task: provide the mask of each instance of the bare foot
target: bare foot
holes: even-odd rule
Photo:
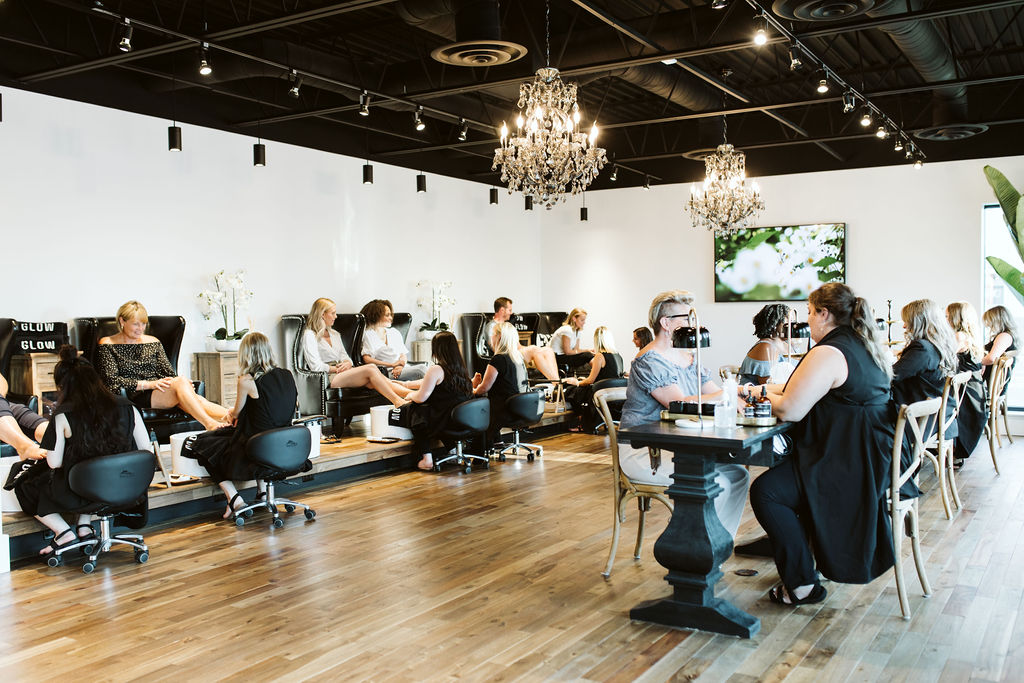
[[[417,464],[417,468],[424,471],[430,471],[433,469],[434,465],[431,454],[427,452]]]
[[[39,460],[45,458],[47,451],[34,442],[30,442],[29,444],[18,451],[19,458],[23,460]]]

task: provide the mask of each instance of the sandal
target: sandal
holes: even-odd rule
[[[78,524],[75,528],[76,535],[79,540],[87,540],[94,539],[96,536],[95,530],[92,524]],[[88,533],[84,535],[80,534],[82,529],[88,529]]]
[[[787,606],[796,606],[806,604],[814,604],[822,602],[827,597],[827,590],[820,584],[815,584],[811,591],[806,597],[799,599],[793,597],[781,584],[769,591],[768,597],[771,602]]]
[[[38,554],[44,557],[49,557],[56,551],[78,542],[77,536],[64,543],[57,543],[58,539],[69,533],[74,534],[76,533],[70,528],[68,528],[56,535],[50,540],[49,544],[41,549]]]
[[[246,503],[242,497],[241,494],[236,492],[229,501],[228,508],[223,516],[224,519],[234,519],[238,516],[236,512],[237,509],[245,507]],[[241,505],[236,508],[235,504],[236,499],[241,501]]]

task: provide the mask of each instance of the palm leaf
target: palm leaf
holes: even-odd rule
[[[991,166],[985,165],[984,170],[986,177],[996,196],[999,203],[1012,238],[1020,251],[1024,235],[1021,230],[1022,226],[1018,225],[1019,207],[1021,195],[1000,171]]]
[[[1021,271],[1005,261],[997,257],[990,256],[986,259],[996,272],[1008,285],[1019,301],[1024,305],[1024,284]]]

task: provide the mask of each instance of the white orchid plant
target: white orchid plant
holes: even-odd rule
[[[420,330],[440,331],[449,329],[449,325],[441,320],[444,309],[453,307],[456,303],[456,299],[444,293],[454,285],[451,281],[419,281],[416,286],[430,289],[430,297],[422,296],[417,301],[417,305],[422,308],[430,307],[430,320],[421,325]]]
[[[245,270],[240,270],[229,274],[224,269],[213,276],[215,288],[201,291],[198,295],[203,311],[204,318],[208,320],[218,314],[225,325],[214,332],[214,337],[219,340],[232,339],[240,339],[248,332],[248,328],[239,329],[237,321],[239,310],[244,309],[253,297],[253,292],[247,289],[245,283]]]

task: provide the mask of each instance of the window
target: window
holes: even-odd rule
[[[1010,236],[1002,211],[997,203],[983,207],[983,248],[985,256],[994,255],[1018,267],[1021,266],[1017,248]],[[983,262],[983,278],[984,286],[983,297],[985,310],[993,306],[1000,305],[1006,306],[1014,317],[1019,330],[1024,331],[1024,305],[988,263]],[[1024,410],[1024,365],[1018,362],[1018,367],[1011,380],[1008,390],[1008,405],[1011,409]],[[987,329],[980,331],[986,342],[988,338]],[[1021,347],[1023,340],[1015,340],[1017,346]]]

